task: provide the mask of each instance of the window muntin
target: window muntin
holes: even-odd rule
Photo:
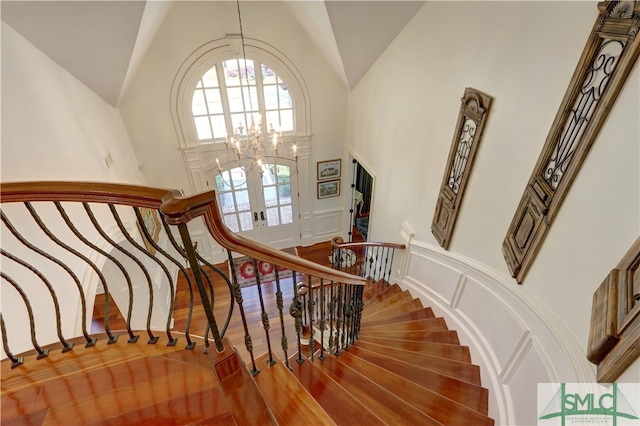
[[[192,111],[197,138],[200,143],[217,143],[224,142],[226,138],[238,132],[238,128],[245,133],[251,126],[252,115],[257,122],[258,117],[264,117],[264,130],[268,132],[271,126],[285,133],[294,131],[294,109],[293,100],[285,83],[270,67],[253,60],[246,60],[233,58],[217,63],[207,71],[197,83],[192,98]],[[256,74],[255,69],[262,70]]]
[[[215,176],[217,190],[220,202],[220,206],[226,226],[234,232],[245,231],[249,231],[253,229],[253,225],[249,192],[247,186],[247,177],[244,167],[238,167],[231,170],[226,170]]]

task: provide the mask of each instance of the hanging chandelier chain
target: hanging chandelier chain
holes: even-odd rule
[[[251,95],[250,78],[247,63],[245,40],[239,0],[236,0],[244,74],[244,87],[246,87],[249,106],[249,112],[250,122],[246,122],[246,132],[242,122],[239,123],[238,128],[234,130],[231,137],[227,136],[224,141],[229,159],[226,164],[234,163],[240,167],[244,160],[249,160],[249,167],[256,167],[259,173],[263,175],[263,167],[270,167],[264,163],[266,158],[273,158],[273,166],[278,164],[279,155],[279,147],[283,142],[282,131],[275,129],[270,122],[269,131],[263,126],[262,116],[258,113],[257,124],[254,118],[253,100]],[[216,157],[216,164],[218,174],[226,185],[231,185],[225,181],[221,161]],[[297,174],[298,155],[296,145],[292,144],[293,158],[296,164],[295,174]],[[239,81],[242,89],[242,67],[239,67]],[[265,143],[263,139],[270,133],[271,143]],[[244,109],[244,120],[248,119]],[[255,68],[253,74],[255,80]]]
[[[252,101],[251,92],[249,84],[249,75],[247,67],[246,51],[245,46],[245,41],[244,37],[242,21],[240,9],[240,4],[239,0],[236,0],[239,25],[241,42],[243,61],[244,61],[245,75],[245,79],[248,95],[249,104],[250,112],[252,120],[253,120],[253,108]]]

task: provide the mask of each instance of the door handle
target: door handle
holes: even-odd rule
[[[254,212],[254,221],[257,222],[258,220],[258,213],[256,212]]]
[[[264,212],[262,211],[260,212],[261,220],[265,221],[263,220],[265,220]]]

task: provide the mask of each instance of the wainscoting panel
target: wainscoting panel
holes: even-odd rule
[[[316,212],[313,213],[312,226],[312,244],[329,240],[336,236],[342,235],[341,232],[341,218],[343,214],[343,210],[331,210]]]
[[[443,250],[439,246],[415,240],[412,232],[403,229],[400,235],[407,247],[398,271],[398,284],[433,309],[435,314],[444,318],[449,328],[457,330],[461,344],[469,346],[473,362],[481,367],[482,386],[489,388],[489,415],[496,420],[496,425],[537,424],[536,391],[538,383],[559,382],[595,382],[595,369],[585,358],[585,348],[581,347],[571,333],[546,306],[542,305],[521,286],[517,285],[514,280],[469,258]]]
[[[508,388],[512,401],[517,402],[515,405],[516,408],[512,414],[514,420],[513,424],[523,425],[530,424],[538,418],[537,407],[537,383],[543,383],[554,382],[548,374],[546,367],[542,361],[542,355],[538,352],[538,348],[533,344],[531,340],[528,340],[519,363],[519,367],[511,378],[504,381]],[[529,378],[536,377],[537,382],[533,383]]]
[[[420,283],[428,283],[434,294],[441,298],[444,303],[452,304],[457,287],[460,285],[463,278],[463,274],[449,266],[439,263],[417,253],[411,253],[408,264],[408,268],[405,279]]]
[[[483,330],[483,335],[487,343],[494,351],[496,358],[496,365],[502,373],[510,358],[510,355],[515,351],[525,332],[522,326],[510,311],[506,309],[497,298],[484,287],[471,279],[467,279],[464,291],[461,296],[460,301],[456,309],[461,316],[466,316],[469,322],[479,330]],[[490,311],[491,315],[487,315]]]

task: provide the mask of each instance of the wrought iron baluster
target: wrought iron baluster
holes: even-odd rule
[[[178,227],[185,249],[199,292],[205,313],[209,323],[217,350],[220,352],[224,352],[224,346],[216,323],[211,304],[206,292],[200,271],[196,255],[186,224],[181,223]]]
[[[290,307],[290,312],[291,316],[295,318],[295,328],[297,336],[298,351],[298,357],[296,360],[300,365],[304,360],[302,354],[301,340],[302,336],[302,318],[304,307],[300,299],[299,291],[299,287],[297,281],[296,271],[293,271],[293,298],[292,303]]]
[[[266,339],[269,358],[266,363],[270,366],[274,365],[276,363],[273,356],[270,340],[270,335],[269,331],[270,327],[269,318],[265,308],[262,287],[261,279],[260,278],[261,272],[260,272],[258,260],[254,258],[253,262],[256,273],[256,281],[258,292],[259,299],[261,310],[261,317]]]
[[[314,343],[313,314],[315,306],[315,301],[313,296],[312,285],[312,280],[311,276],[307,276],[308,290],[308,299],[309,325],[308,323],[309,331],[309,343],[310,359],[313,363],[314,359]]]
[[[149,290],[149,306],[147,314],[146,330],[149,337],[148,344],[155,344],[159,338],[153,335],[151,328],[151,318],[154,299],[153,287],[151,279],[146,269],[140,260],[127,250],[125,249],[108,236],[97,220],[90,206],[87,202],[82,202],[83,206],[96,230],[108,243],[136,263],[142,271],[146,278]]]
[[[336,323],[336,345],[335,354],[339,355],[342,346],[343,340],[343,333],[342,328],[344,316],[344,304],[343,299],[344,283],[339,283],[338,285],[337,306],[337,310],[336,314],[337,318]]]
[[[319,320],[320,334],[320,353],[319,358],[321,361],[325,359],[324,350],[324,334],[326,322],[325,319],[325,305],[324,290],[325,292],[324,285],[324,281],[321,277],[320,281],[319,298],[319,307],[320,313],[319,311],[320,316]]]
[[[381,249],[382,253],[379,260],[378,259],[379,264],[378,273],[375,280],[379,280],[385,275],[383,271],[384,271],[383,268],[386,267],[386,257],[388,252],[388,248],[386,247],[382,247]]]
[[[351,330],[353,322],[353,285],[347,284],[346,283],[345,294],[345,335],[344,350],[348,351],[351,341]]]
[[[44,284],[47,288],[52,299],[54,306],[56,325],[56,330],[58,338],[63,346],[62,353],[67,352],[73,348],[73,344],[66,341],[62,334],[62,329],[60,307],[58,298],[53,287],[49,281],[38,269],[26,262],[1,248],[0,249],[0,254],[8,258],[34,273]]]
[[[363,286],[353,286],[353,312],[351,334],[352,338],[351,343],[355,344],[356,341],[359,334],[360,326],[360,321],[363,308],[362,298]]]
[[[276,294],[276,302],[280,320],[282,337],[281,338],[281,344],[284,354],[284,360],[286,367],[290,369],[288,357],[288,343],[285,329],[283,309],[284,304],[283,301],[283,296],[280,285],[279,268],[276,264],[274,271],[275,272]]]
[[[178,267],[187,281],[189,289],[190,301],[188,312],[187,324],[185,328],[185,337],[187,341],[187,345],[185,349],[193,349],[195,343],[191,341],[189,333],[193,304],[193,293],[192,282],[186,269],[181,262],[160,246],[151,236],[146,226],[140,226],[141,229],[146,239],[149,243],[157,252],[161,254],[172,263]],[[168,224],[164,219],[162,213],[158,212],[161,218],[161,222],[169,241],[176,251],[181,255],[184,260],[186,256],[182,249],[177,243]],[[141,225],[144,223],[139,207],[134,206],[134,210],[138,221]],[[175,304],[175,297],[172,295],[170,303],[170,312],[173,311]],[[172,293],[175,293],[174,289],[172,287]]]
[[[128,273],[122,264],[112,255],[91,242],[85,237],[79,231],[73,223],[62,206],[60,202],[53,202],[68,227],[77,238],[86,245],[111,261],[124,275],[127,285],[129,293],[129,301],[128,305],[126,326],[129,337],[128,343],[135,343],[139,336],[134,334],[131,328],[131,320],[133,297],[133,286]],[[99,268],[92,262],[89,264],[95,266],[94,271],[96,271],[105,291],[105,332],[109,338],[108,345],[117,342],[118,336],[111,333],[109,323],[110,305],[111,299],[109,287],[105,278]]]
[[[205,266],[200,268],[210,287],[212,307],[214,305],[215,295],[213,279],[204,267],[206,267],[220,276],[225,282],[232,296],[233,292],[233,286],[227,275],[221,270],[202,257],[197,251],[197,243],[194,248],[197,260]],[[220,335],[224,336],[231,320],[234,306],[234,298],[230,296],[230,305],[226,320],[220,331]]]
[[[385,278],[385,279],[387,282],[391,282],[392,269],[395,255],[396,254],[396,250],[395,248],[391,250],[391,257],[388,270],[387,275]]]
[[[21,296],[25,304],[29,318],[30,334],[31,341],[34,348],[38,353],[37,360],[41,359],[48,356],[49,349],[42,349],[36,340],[35,327],[35,321],[31,304],[26,294],[18,284],[10,277],[4,273],[5,272],[0,271],[0,276],[12,285]]]
[[[171,320],[173,309],[175,294],[175,290],[173,280],[170,273],[165,265],[155,256],[149,252],[149,250],[142,246],[133,239],[123,224],[119,214],[113,204],[108,204],[109,208],[116,223],[122,234],[128,242],[157,264],[163,271],[166,277],[170,287],[170,304],[166,321],[166,333],[168,340],[167,346],[174,346],[177,342],[177,338],[173,338],[170,330],[171,326]],[[147,229],[140,215],[139,222],[141,229]],[[153,238],[148,238],[149,241],[153,241]],[[144,266],[141,261],[139,265]],[[153,343],[157,342],[157,337],[156,339]],[[144,236],[148,235],[148,231]],[[135,207],[133,212],[136,212]]]
[[[2,334],[3,347],[4,351],[8,358],[12,361],[11,368],[12,369],[19,366],[23,364],[23,357],[16,358],[9,349],[8,340],[5,323],[4,319],[0,311],[0,327]]]
[[[329,339],[329,346],[328,351],[332,352],[335,345],[334,341],[335,335],[334,336],[335,320],[335,308],[336,302],[334,294],[334,281],[331,281],[330,286],[330,300],[328,305],[329,311],[329,324],[330,328],[329,334],[330,332]]]
[[[249,331],[246,317],[243,302],[243,298],[240,285],[239,285],[237,277],[236,268],[231,266],[231,269],[233,285],[232,290],[237,304],[238,304],[245,334],[244,336],[245,346],[250,355],[252,366],[251,374],[254,376],[260,372],[256,365],[255,359],[253,351],[252,339]],[[233,265],[233,259],[231,251],[227,249],[229,265]]]
[[[189,292],[189,304],[186,321],[185,331],[185,338],[187,342],[185,349],[192,350],[195,346],[195,342],[192,341],[190,335],[190,329],[192,318],[194,302],[193,284],[189,274],[186,269],[180,262],[176,261],[176,262],[187,281]],[[163,226],[170,242],[176,251],[181,254],[184,260],[188,261],[185,251],[176,241],[167,222],[163,220]]]
[[[374,258],[376,254],[375,253],[377,250],[377,248],[373,247],[367,259],[368,264],[367,267],[367,276],[369,277],[373,277],[375,280],[375,269]]]
[[[84,255],[68,245],[54,235],[51,231],[44,223],[33,207],[30,202],[24,202],[25,205],[40,228],[50,239],[58,245],[82,260],[87,264],[95,271],[103,283],[105,281],[104,277],[98,267]],[[86,297],[81,286],[78,288],[81,302],[82,328],[82,332],[87,343],[86,343],[85,347],[93,346],[97,342],[97,338],[91,338],[88,333],[86,328],[87,318],[87,310]]]
[[[1,210],[0,215],[2,221],[10,232],[26,247],[58,265],[67,272],[80,292],[82,293],[82,286],[77,276],[64,262],[35,246],[22,236]],[[52,297],[56,314],[56,320],[58,328],[58,335],[64,346],[63,352],[70,351],[73,345],[66,342],[62,336],[61,331],[60,311],[59,306],[58,299],[53,288],[47,279],[35,268],[31,265],[8,253],[3,250],[2,254],[17,262],[34,273],[44,282]]]

